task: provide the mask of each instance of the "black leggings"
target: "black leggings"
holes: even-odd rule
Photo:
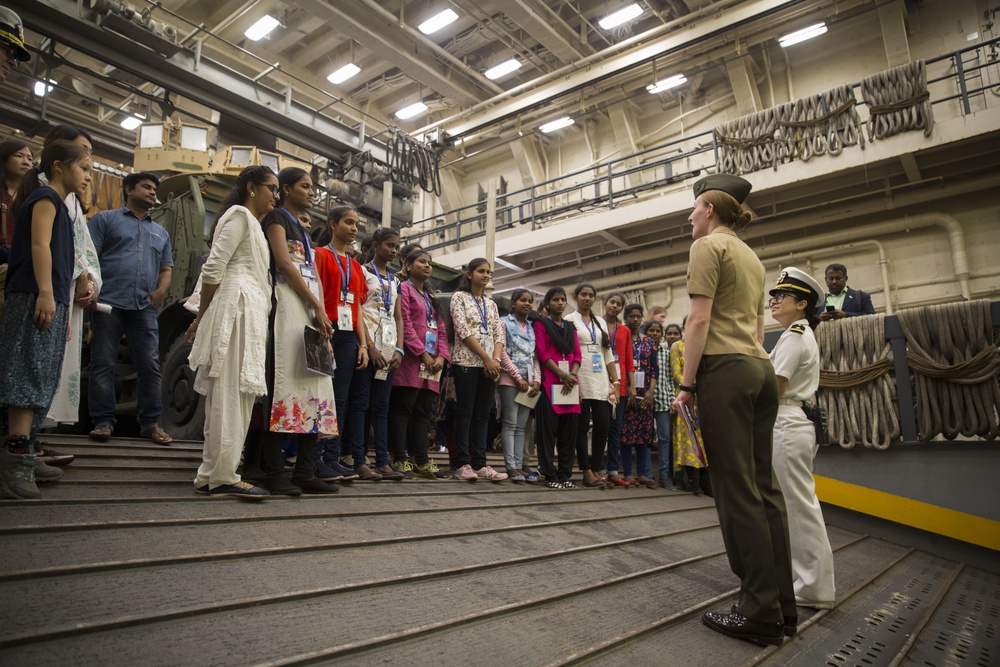
[[[426,466],[428,462],[428,432],[433,424],[435,415],[434,408],[439,395],[430,389],[420,389],[413,387],[396,386],[392,388],[389,419],[389,441],[393,462],[400,463],[407,459],[406,446],[408,434],[413,445],[415,462],[419,466]]]
[[[457,398],[455,421],[455,465],[456,469],[469,464],[476,470],[483,468],[486,462],[488,424],[496,390],[496,382],[488,377],[483,368],[477,367],[454,366],[452,370]]]
[[[608,438],[611,419],[611,405],[607,400],[593,399],[583,399],[581,403],[581,412],[578,419],[576,438],[576,454],[580,468],[583,472],[589,470],[598,471],[603,470],[603,460]],[[591,416],[593,420],[593,430],[591,440],[591,447],[592,455],[588,457],[587,434],[590,428]]]
[[[577,431],[578,413],[556,414],[544,388],[535,409],[536,427],[536,440],[539,470],[546,480],[564,482],[570,479],[574,461],[574,447]],[[558,464],[556,464],[556,450],[558,450]]]

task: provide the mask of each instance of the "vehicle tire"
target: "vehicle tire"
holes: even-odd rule
[[[204,412],[205,408],[204,397],[194,390],[195,372],[188,366],[188,357],[191,347],[181,335],[171,344],[162,367],[162,389],[163,407],[160,422],[161,427],[176,439],[195,440],[203,440]]]

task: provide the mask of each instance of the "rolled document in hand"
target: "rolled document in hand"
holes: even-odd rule
[[[102,303],[96,303],[94,306],[95,310],[102,313],[109,314],[112,312],[112,307],[110,304]]]

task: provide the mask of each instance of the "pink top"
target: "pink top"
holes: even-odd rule
[[[437,329],[437,350],[433,357],[441,356],[447,361],[450,357],[448,348],[447,331],[443,318],[434,316],[433,312],[427,313],[427,301],[416,289],[410,281],[401,282],[399,297],[403,323],[403,329],[400,346],[404,349],[404,356],[400,367],[396,370],[393,380],[393,386],[410,387],[432,390],[436,393],[440,393],[439,381],[419,378],[420,356],[425,352],[426,336],[428,329],[428,320],[434,321]]]
[[[546,362],[551,359],[556,363],[564,360],[568,362],[571,371],[574,365],[578,365],[582,360],[578,337],[575,331],[573,335],[574,343],[574,351],[566,356],[558,350],[552,342],[541,321],[535,322],[537,358],[542,370],[542,389],[551,402],[552,386],[561,383],[559,377],[554,375],[546,366]],[[580,413],[580,404],[573,405],[552,405],[552,409],[555,414],[567,414]],[[570,322],[563,322],[568,326],[572,326]]]

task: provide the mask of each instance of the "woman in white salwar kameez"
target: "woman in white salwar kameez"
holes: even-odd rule
[[[776,286],[771,291],[770,309],[772,317],[786,328],[770,354],[778,382],[779,406],[773,437],[772,465],[785,500],[789,533],[794,593],[797,605],[823,609],[832,607],[835,601],[834,560],[812,474],[817,447],[814,424],[805,414],[802,404],[811,402],[819,384],[819,351],[811,326],[819,323],[814,314],[817,302],[824,294],[823,287],[810,275],[794,267],[789,267],[780,273]]]
[[[260,220],[275,208],[279,183],[273,172],[265,166],[250,166],[240,173],[236,186],[221,206],[213,234],[211,251],[202,270],[199,313],[185,335],[193,344],[189,356],[189,366],[197,372],[194,389],[206,396],[203,460],[194,482],[196,492],[205,495],[258,499],[270,495],[267,490],[241,480],[237,470],[255,398],[267,393],[265,369],[269,308],[269,254],[267,240],[260,226]]]

